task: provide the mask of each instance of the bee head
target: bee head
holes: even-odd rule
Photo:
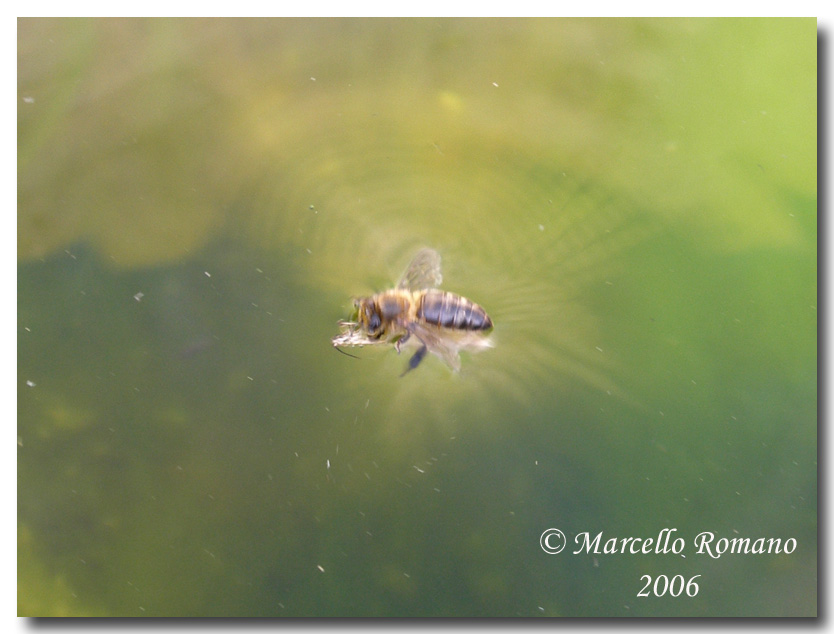
[[[372,298],[360,298],[354,300],[354,304],[357,310],[357,321],[366,331],[369,337],[379,337],[382,333],[382,321],[377,307]]]

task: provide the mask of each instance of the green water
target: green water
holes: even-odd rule
[[[817,612],[816,20],[19,20],[18,37],[18,609],[20,615],[197,616],[799,616]],[[401,379],[407,358],[390,349],[356,349],[358,360],[337,354],[329,344],[355,296],[388,289],[420,246],[432,246],[443,256],[444,287],[484,305],[495,323],[494,349],[464,356],[459,375],[433,357]],[[575,535],[654,538],[666,527],[686,541],[683,554],[573,554]],[[706,530],[721,538],[796,540],[792,553],[698,555],[694,539]],[[696,596],[639,597],[643,575],[696,578]],[[561,554],[547,555],[538,542],[547,528],[561,528],[569,543]]]

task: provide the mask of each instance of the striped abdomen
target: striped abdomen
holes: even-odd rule
[[[478,330],[487,330],[493,327],[493,323],[482,307],[457,294],[438,290],[427,290],[423,296],[417,309],[417,318],[435,326],[453,329],[477,331]]]

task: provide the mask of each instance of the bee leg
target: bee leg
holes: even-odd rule
[[[412,333],[408,332],[406,334],[396,341],[395,346],[395,348],[398,354],[400,353],[402,345],[407,342],[411,334]]]
[[[427,347],[424,343],[411,358],[409,361],[408,368],[400,375],[401,377],[418,366],[425,356],[427,352]]]

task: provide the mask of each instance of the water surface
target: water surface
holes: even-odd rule
[[[780,616],[816,614],[816,22],[803,20],[20,20],[18,50],[18,611],[22,615],[199,616]],[[432,357],[401,379],[407,360],[392,349],[358,350],[359,361],[337,354],[328,343],[355,296],[388,289],[420,246],[436,248],[444,259],[444,287],[481,303],[495,320],[495,348],[465,358],[459,375]],[[653,538],[671,527],[688,543],[684,555],[571,554],[575,534]],[[692,542],[703,530],[724,537],[796,539],[791,554],[697,556]],[[699,576],[696,597],[638,598],[642,575]],[[551,526],[568,535],[568,550],[547,556],[538,539]]]

